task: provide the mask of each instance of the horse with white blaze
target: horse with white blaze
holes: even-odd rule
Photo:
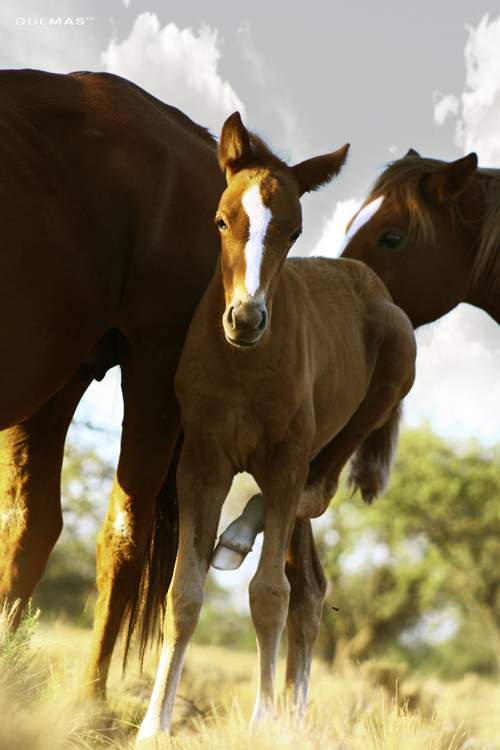
[[[251,614],[257,636],[260,668],[258,693],[253,722],[273,714],[275,674],[279,640],[286,623],[287,631],[286,697],[292,713],[304,713],[313,651],[318,632],[326,582],[314,544],[310,519],[323,514],[337,489],[340,472],[352,455],[348,481],[369,504],[387,484],[396,445],[402,402],[414,381],[415,342],[411,324],[376,275],[360,262],[319,258],[285,258],[302,231],[300,196],[330,182],[344,164],[349,146],[289,167],[255,135],[247,131],[236,112],[224,123],[219,148],[219,163],[228,180],[215,217],[221,239],[220,261],[191,323],[175,380],[185,436],[178,467],[179,551],[167,604],[164,647],[151,702],[139,734],[139,740],[169,727],[186,649],[197,623],[204,596],[204,583],[210,563],[222,568],[238,567],[260,530],[265,534],[259,564],[249,588]],[[245,471],[253,475],[261,490],[223,535],[213,553],[221,509],[236,473]]]

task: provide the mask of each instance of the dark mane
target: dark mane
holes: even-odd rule
[[[410,155],[388,165],[375,182],[363,205],[368,204],[376,198],[382,196],[404,203],[410,212],[409,238],[414,241],[421,239],[430,240],[434,239],[434,229],[428,209],[420,187],[421,180],[427,174],[436,170],[443,162],[433,159]],[[481,229],[473,271],[473,280],[477,281],[481,277],[489,278],[488,285],[494,288],[500,288],[500,179],[479,170],[474,178],[482,190],[485,198],[486,210]],[[458,202],[452,201],[453,216],[456,221],[461,219]]]
[[[434,159],[423,158],[418,156],[409,156],[388,164],[375,182],[364,204],[365,205],[378,197],[383,196],[405,204],[410,214],[409,239],[416,241],[420,239],[432,240],[434,236],[433,224],[420,188],[420,183],[424,175],[435,170],[443,163]]]

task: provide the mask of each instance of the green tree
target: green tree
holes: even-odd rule
[[[61,480],[61,498],[64,522],[63,531],[50,557],[42,582],[38,585],[33,599],[35,606],[40,608],[43,614],[49,613],[56,616],[62,613],[85,624],[90,624],[93,618],[94,590],[96,574],[95,543],[98,531],[104,519],[114,474],[114,466],[101,457],[92,446],[82,445],[74,439],[67,440]]]
[[[402,434],[390,490],[370,508],[363,508],[360,500],[339,495],[332,503],[331,525],[320,538],[321,554],[332,586],[327,601],[330,608],[325,614],[326,633],[322,634],[321,644],[327,655],[332,655],[334,638],[346,646],[348,654],[356,658],[372,655],[431,614],[453,608],[460,622],[457,638],[471,620],[484,634],[500,663],[500,447],[487,449],[476,443],[458,445],[434,435],[428,426],[418,429],[406,429]],[[327,543],[337,524],[338,542],[332,546]],[[332,603],[340,608],[339,614],[331,612]]]

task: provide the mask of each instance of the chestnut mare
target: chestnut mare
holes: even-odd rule
[[[146,608],[153,621],[177,553],[175,533],[170,545],[156,546],[162,555],[153,561],[146,555],[156,514],[176,526],[177,506],[167,503],[165,479],[180,427],[180,414],[174,391],[174,376],[191,316],[212,276],[220,248],[217,230],[210,225],[225,184],[218,165],[216,143],[207,131],[126,80],[107,74],[56,75],[25,70],[0,72],[0,164],[2,268],[0,286],[0,600],[21,600],[20,612],[31,597],[61,530],[60,475],[66,433],[76,406],[93,378],[100,380],[111,366],[121,366],[124,409],[121,452],[107,517],[98,539],[98,601],[88,667],[91,693],[103,694],[112,649],[127,605],[135,599],[134,627],[141,597],[136,593],[145,563],[153,580],[152,564],[159,563],[161,584]],[[159,493],[167,506],[154,502]]]
[[[256,136],[247,132],[237,112],[225,122],[219,146],[219,161],[229,183],[215,216],[222,244],[221,260],[190,326],[175,382],[185,436],[177,473],[179,500],[179,551],[167,605],[164,646],[151,702],[139,734],[139,740],[170,727],[171,715],[186,649],[195,628],[203,600],[204,582],[213,552],[221,509],[235,474],[246,470],[254,476],[262,492],[252,498],[242,514],[222,536],[212,562],[222,568],[236,567],[250,549],[258,531],[265,531],[259,566],[250,586],[250,607],[258,641],[260,673],[254,721],[272,713],[278,644],[286,621],[287,629],[286,692],[290,709],[301,716],[305,706],[313,649],[318,631],[326,582],[315,548],[309,519],[323,513],[335,493],[342,468],[353,453],[349,482],[369,503],[386,484],[397,439],[401,399],[407,394],[414,380],[415,342],[411,325],[402,311],[395,307],[380,280],[363,263],[341,260],[295,258],[285,262],[286,255],[302,230],[300,195],[329,182],[344,164],[347,148],[288,167]]]
[[[450,163],[420,157],[413,149],[405,157],[389,165],[375,183],[361,209],[348,226],[341,256],[364,261],[375,271],[386,285],[394,300],[407,314],[415,328],[435,320],[450,311],[462,301],[483,309],[500,325],[500,170],[477,168],[477,157],[474,153]]]

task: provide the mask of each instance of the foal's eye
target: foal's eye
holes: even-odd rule
[[[397,249],[403,241],[404,237],[400,232],[393,230],[389,230],[383,234],[379,240],[378,245],[380,247],[382,247],[388,250],[393,251]]]
[[[219,229],[220,230],[224,230],[228,228],[226,223],[224,221],[220,216],[217,216],[216,219],[216,224]]]
[[[301,229],[299,230],[298,230],[290,236],[289,241],[292,244],[296,242],[300,236],[302,232],[302,229]]]

